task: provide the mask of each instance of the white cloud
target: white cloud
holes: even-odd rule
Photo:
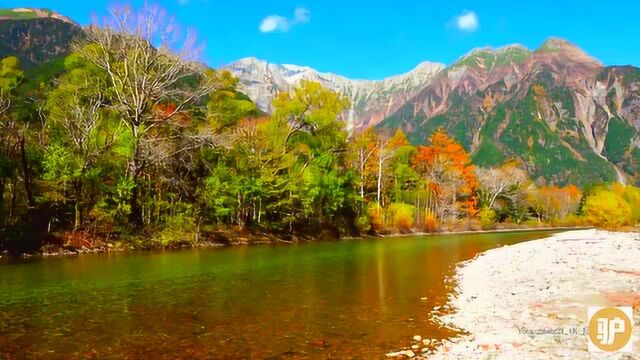
[[[461,15],[457,16],[454,20],[455,26],[460,30],[467,32],[472,32],[478,29],[479,25],[479,20],[477,15],[474,11],[470,11],[466,10]]]
[[[310,11],[305,8],[299,7],[295,9],[293,18],[289,19],[283,16],[279,15],[270,15],[264,18],[260,23],[259,30],[264,33],[268,33],[276,31],[281,32],[287,32],[292,26],[306,23],[310,21]]]
[[[289,27],[289,21],[285,18],[281,16],[277,15],[270,15],[263,19],[261,23],[259,28],[261,32],[265,32],[266,33],[276,31],[280,31],[284,32],[288,31]]]

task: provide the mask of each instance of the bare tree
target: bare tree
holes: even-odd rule
[[[364,201],[365,193],[366,170],[369,163],[376,153],[377,148],[377,144],[374,131],[366,131],[353,137],[351,142],[349,143],[353,149],[353,153],[355,154],[354,164],[360,179],[359,190],[360,196]]]
[[[110,18],[101,25],[94,24],[88,28],[86,41],[76,49],[89,61],[105,71],[113,93],[111,100],[112,107],[118,113],[133,139],[132,154],[129,160],[128,173],[133,183],[133,188],[130,201],[131,208],[129,222],[135,225],[142,225],[142,209],[140,203],[141,190],[140,179],[148,163],[147,150],[153,148],[147,143],[153,130],[161,126],[170,126],[172,121],[176,116],[208,94],[218,89],[219,84],[204,74],[202,66],[194,61],[201,50],[192,31],[183,36],[175,22],[159,6],[147,6],[138,11],[134,11],[128,6],[112,9]]]
[[[500,167],[487,169],[483,168],[479,168],[475,169],[481,188],[479,192],[481,203],[488,208],[494,208],[496,201],[500,198],[504,198],[514,202],[520,188],[525,185],[529,179],[525,171],[512,164],[506,164]]]

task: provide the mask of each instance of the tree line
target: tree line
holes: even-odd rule
[[[428,146],[412,146],[401,129],[393,133],[371,130],[349,136],[340,115],[349,107],[347,99],[313,82],[302,81],[295,89],[276,94],[271,115],[263,114],[238,89],[238,81],[229,72],[210,69],[195,61],[200,47],[192,34],[180,35],[173,21],[159,7],[147,7],[137,12],[125,7],[113,11],[109,21],[85,29],[86,36],[61,63],[60,70],[48,77],[33,70],[24,72],[15,56],[2,59],[0,73],[0,248],[15,252],[36,250],[45,240],[91,246],[97,241],[108,244],[134,234],[139,246],[166,245],[177,242],[197,243],[206,234],[221,228],[250,229],[286,237],[297,233],[316,234],[329,232],[336,236],[387,232],[432,231],[467,228],[493,229],[497,224],[586,223],[608,226],[636,225],[639,217],[640,193],[635,187],[619,185],[593,187],[584,192],[574,186],[539,186],[527,176],[524,165],[512,159],[498,168],[484,169],[474,167],[468,152],[442,129],[433,133],[426,142]]]

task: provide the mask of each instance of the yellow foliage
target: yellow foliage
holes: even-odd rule
[[[537,97],[542,97],[546,96],[546,92],[544,87],[538,84],[534,84],[532,87],[533,94]]]
[[[415,207],[411,205],[402,203],[391,203],[386,210],[386,216],[390,223],[389,225],[394,228],[402,232],[409,232],[413,228],[414,220],[414,213]]]
[[[480,210],[478,214],[480,219],[480,224],[483,230],[488,230],[494,228],[496,219],[496,213],[493,209],[489,208],[484,208]]]
[[[588,223],[597,226],[613,228],[634,224],[631,207],[628,202],[624,199],[618,188],[610,189],[602,189],[598,190],[587,198],[584,208],[585,217]]]

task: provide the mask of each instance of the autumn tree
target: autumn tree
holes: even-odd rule
[[[439,129],[429,137],[430,146],[418,146],[416,157],[412,160],[417,171],[426,181],[426,185],[430,190],[432,200],[425,205],[436,213],[438,219],[455,218],[463,214],[473,215],[476,209],[474,192],[478,183],[470,157],[461,145],[447,135],[444,129]]]
[[[540,221],[548,221],[556,219],[562,219],[566,217],[570,214],[576,213],[580,204],[581,196],[581,191],[575,186],[571,184],[564,187],[559,187],[551,185],[546,185],[530,189],[528,196],[528,202],[530,206],[535,212]]]
[[[610,228],[618,228],[624,226],[636,226],[640,221],[640,188],[628,185],[615,184],[606,187],[602,186],[596,188],[588,194],[583,209],[585,218],[589,224]]]

